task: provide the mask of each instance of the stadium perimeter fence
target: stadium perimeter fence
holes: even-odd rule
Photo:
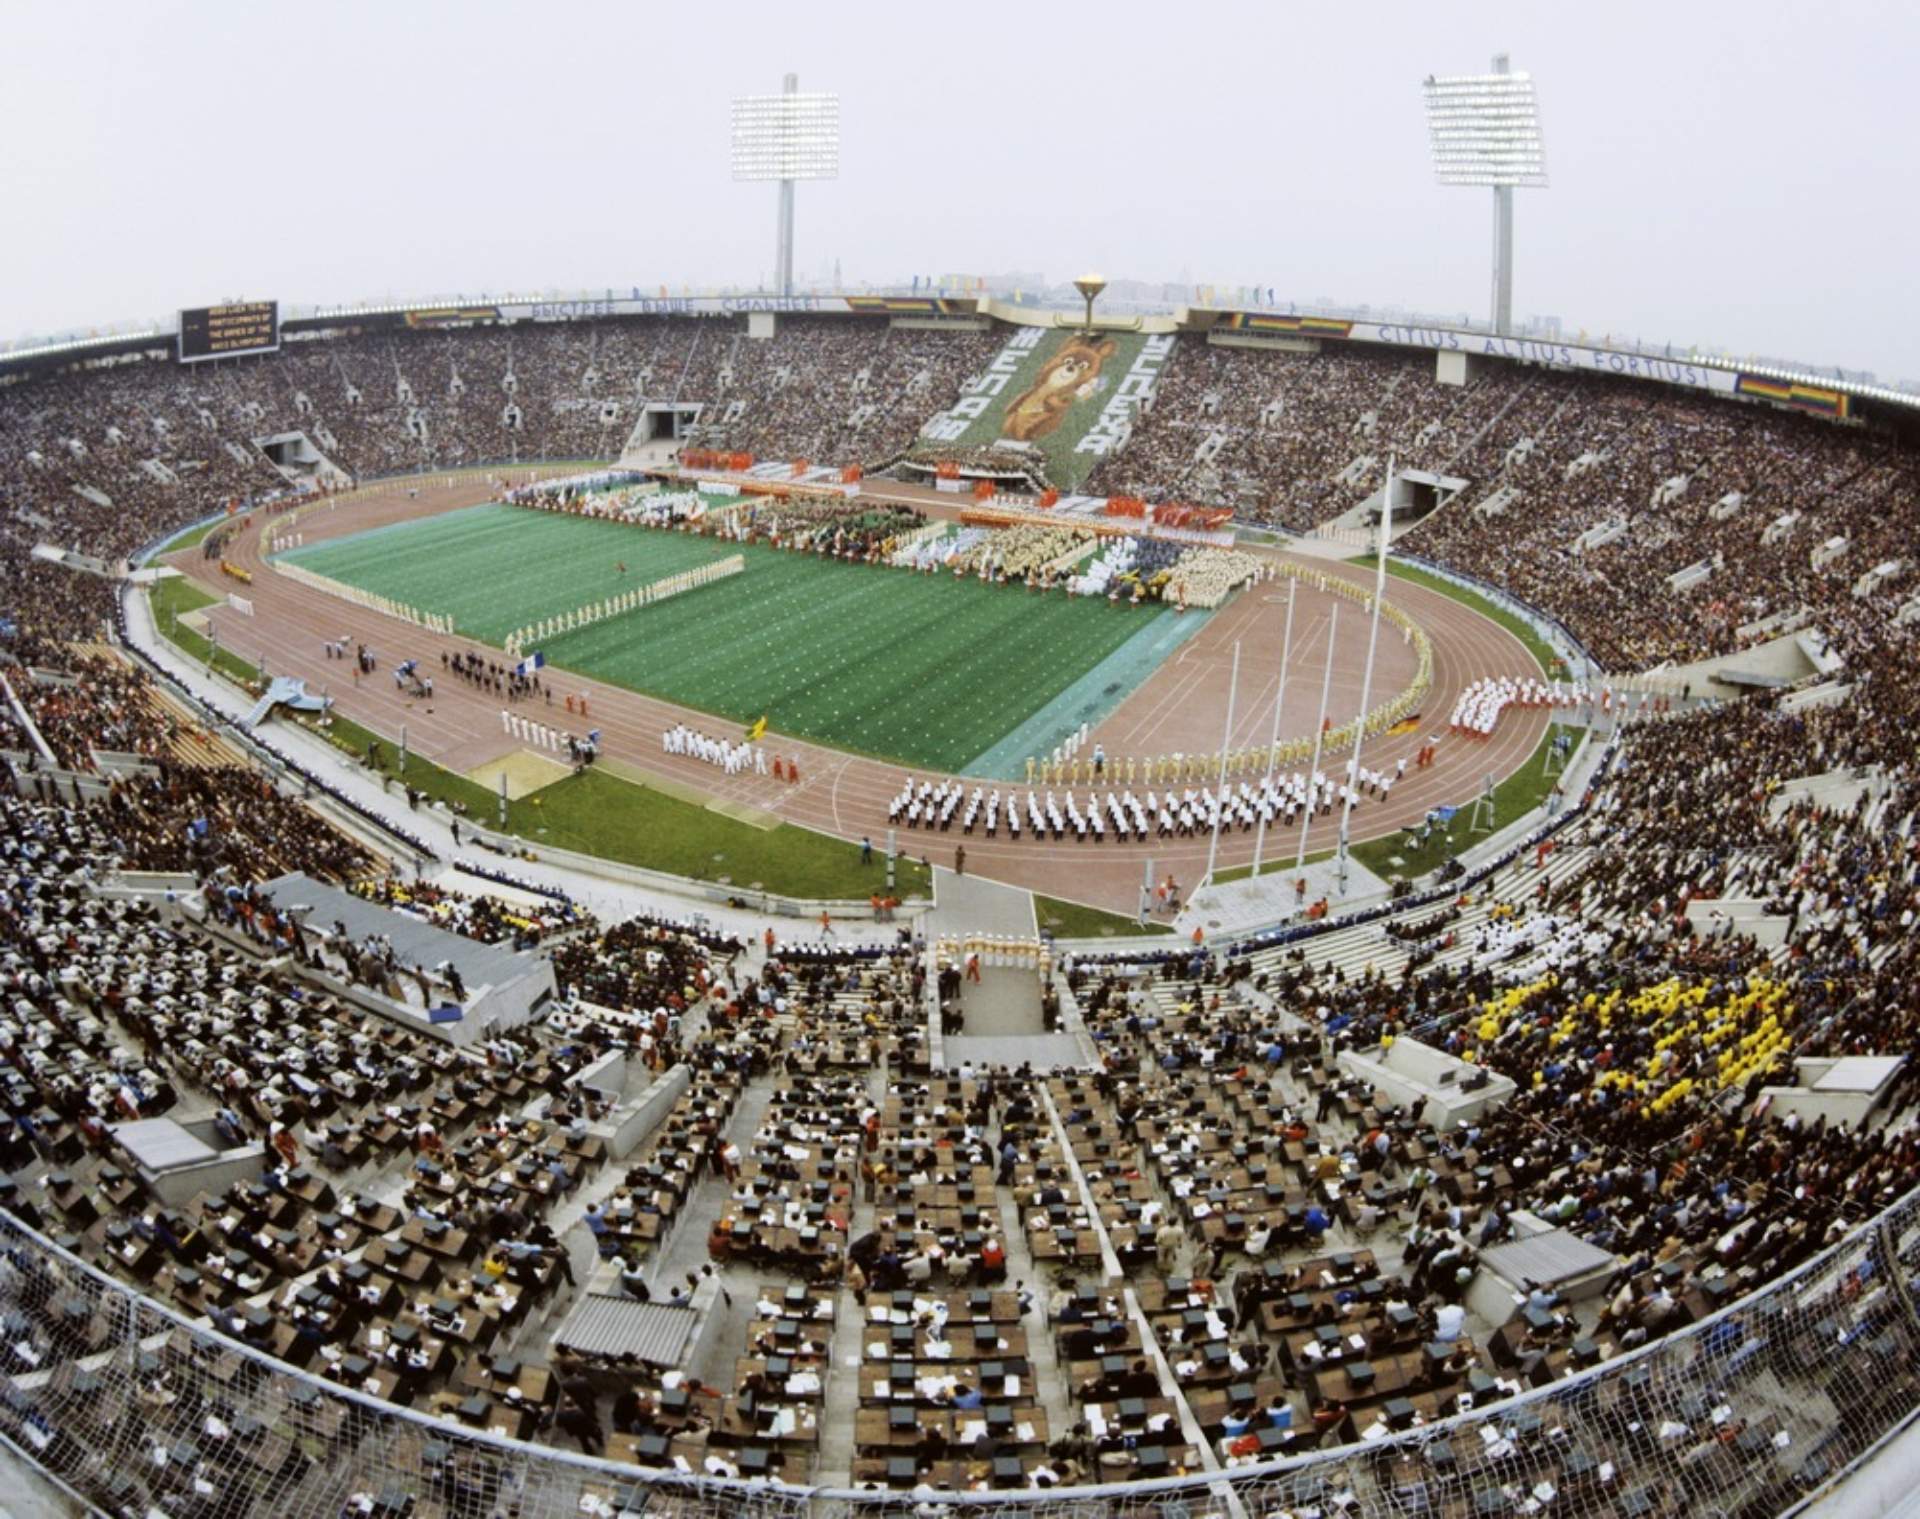
[[[1602,673],[1600,665],[1580,638],[1561,620],[1519,599],[1504,587],[1469,572],[1445,565],[1414,552],[1395,550],[1390,553],[1390,560],[1406,565],[1480,595],[1494,605],[1525,622],[1564,659],[1570,673],[1581,678],[1595,678]]]
[[[1535,1514],[1651,1519],[1667,1515],[1774,1515],[1800,1506],[1908,1424],[1920,1403],[1914,1297],[1920,1264],[1920,1189],[1769,1285],[1648,1346],[1563,1379],[1524,1389],[1511,1368],[1477,1390],[1480,1406],[1434,1421],[1276,1460],[1158,1480],[976,1491],[788,1485],[637,1467],[518,1441],[359,1393],[230,1339],[110,1278],[43,1235],[0,1212],[1,1438],[98,1511],[124,1516],[270,1514],[280,1519],[327,1519],[354,1514],[566,1519],[569,1515],[808,1516],[1015,1514],[1081,1519],[1127,1516],[1321,1519],[1486,1519]]]

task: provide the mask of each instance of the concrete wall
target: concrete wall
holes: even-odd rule
[[[680,1363],[683,1369],[707,1365],[720,1339],[734,1322],[731,1316],[720,1308],[721,1280],[717,1276],[702,1279],[689,1301],[697,1315]],[[662,1281],[651,1284],[663,1293],[672,1289],[673,1282]]]
[[[588,1088],[609,1095],[617,1102],[624,1096],[629,1062],[625,1051],[613,1050],[596,1060],[569,1079],[567,1086]]]
[[[161,773],[159,766],[143,756],[99,749],[92,749],[92,755],[96,768],[104,775],[156,777]]]
[[[185,894],[197,891],[197,881],[190,872],[155,872],[122,870],[114,872],[109,878],[108,884],[134,893],[163,894],[168,891]]]
[[[660,1125],[683,1093],[692,1085],[691,1069],[684,1064],[675,1067],[657,1080],[638,1100],[632,1110],[621,1116],[608,1143],[613,1159],[623,1159]]]
[[[1677,667],[1662,668],[1658,673],[1676,691],[1682,683],[1691,684],[1695,697],[1706,695],[1734,696],[1746,694],[1747,688],[1726,683],[1716,679],[1721,672],[1734,672],[1778,678],[1796,683],[1817,671],[1802,643],[1802,634],[1786,634],[1759,645],[1730,654]]]
[[[1732,933],[1752,936],[1760,947],[1771,948],[1786,942],[1788,920],[1785,916],[1769,914],[1763,902],[1747,899],[1714,899],[1694,898],[1687,903],[1686,916],[1696,933],[1706,938],[1717,937],[1731,925]]]
[[[509,982],[491,985],[484,989],[461,1023],[435,1026],[444,1029],[472,1028],[473,1032],[456,1043],[465,1043],[522,1026],[532,1018],[534,1005],[544,997],[550,1000],[557,995],[557,984],[550,960],[542,958],[529,963],[525,973]]]
[[[60,803],[99,802],[106,800],[111,792],[107,782],[99,776],[44,767],[28,772],[21,763],[13,766],[16,793],[25,800],[43,801],[45,794],[42,788],[50,784],[53,800]]]
[[[722,904],[737,898],[753,909],[775,916],[817,918],[822,907],[829,908],[836,919],[871,919],[873,915],[869,899],[798,900],[753,890],[742,884],[721,885],[672,875],[495,832],[485,821],[460,819],[463,835],[502,854],[509,862],[523,857],[595,877],[657,889],[697,904],[702,901]],[[925,897],[902,896],[903,912],[928,904]]]
[[[265,1145],[251,1141],[200,1163],[176,1168],[155,1174],[140,1170],[155,1196],[170,1207],[183,1208],[201,1193],[218,1193],[238,1180],[253,1180],[261,1176],[264,1169]]]
[[[1837,1064],[1836,1059],[1798,1058],[1794,1064],[1797,1086],[1764,1086],[1761,1096],[1772,1099],[1768,1115],[1772,1119],[1795,1113],[1809,1123],[1825,1118],[1830,1127],[1855,1128],[1863,1122],[1885,1095],[1898,1071],[1890,1068],[1887,1078],[1871,1091],[1818,1091],[1813,1089]]]
[[[1830,1127],[1855,1128],[1869,1115],[1877,1099],[1871,1093],[1817,1093],[1802,1088],[1764,1087],[1761,1095],[1774,1099],[1768,1115],[1774,1119],[1797,1113],[1808,1124],[1824,1118]]]
[[[99,1512],[51,1474],[34,1462],[9,1439],[0,1442],[0,1487],[5,1487],[4,1512],[12,1519],[84,1519]]]
[[[345,980],[329,972],[281,956],[288,971],[298,979],[365,1010],[461,1048],[526,1023],[542,993],[553,993],[557,987],[551,963],[543,959],[529,965],[527,973],[503,985],[488,987],[480,1001],[459,1022],[430,1023],[424,1009],[397,1003],[363,986]],[[187,923],[255,960],[265,958],[261,947],[208,916],[198,895],[172,902],[164,911],[169,920]]]
[[[1412,1108],[1437,1127],[1448,1130],[1501,1105],[1513,1094],[1516,1085],[1508,1078],[1489,1072],[1487,1085],[1473,1092],[1462,1088],[1483,1069],[1404,1036],[1386,1050],[1344,1051],[1337,1058],[1338,1067],[1345,1073],[1371,1083],[1394,1102]]]

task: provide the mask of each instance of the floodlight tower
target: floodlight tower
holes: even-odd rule
[[[1490,75],[1428,76],[1424,83],[1432,155],[1438,181],[1444,185],[1489,186],[1494,196],[1492,320],[1496,333],[1511,332],[1513,191],[1517,186],[1547,188],[1548,180],[1532,75],[1510,72],[1508,54],[1495,55]]]
[[[837,179],[839,163],[839,99],[836,93],[800,93],[796,74],[788,73],[781,94],[738,97],[732,102],[732,176],[735,181],[778,181],[780,189],[776,259],[775,294],[792,295],[794,191],[795,181]]]

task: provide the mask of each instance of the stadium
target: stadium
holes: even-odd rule
[[[1423,1516],[1815,1512],[1877,1461],[1902,1469],[1920,1389],[1913,705],[1920,396],[1834,373],[1486,327],[1304,312],[1248,289],[1102,307],[1103,279],[1060,290],[626,291],[312,307],[261,301],[181,310],[177,324],[0,351],[6,885],[0,1431],[24,1511],[145,1514],[1003,1513]]]

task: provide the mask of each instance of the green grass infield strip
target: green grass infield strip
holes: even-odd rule
[[[735,890],[757,886],[775,894],[806,899],[863,899],[885,886],[884,862],[878,851],[870,864],[861,864],[859,846],[789,823],[768,829],[722,815],[706,806],[596,769],[556,781],[507,804],[507,831],[527,841],[536,854],[542,844],[706,882],[725,877]],[[364,761],[370,740],[378,743],[378,773],[388,780],[402,780],[429,801],[440,800],[491,830],[499,828],[498,793],[412,754],[401,772],[396,745],[345,718],[336,716],[324,727],[309,718],[299,720],[345,752]],[[930,872],[904,856],[898,862],[896,891],[901,897],[930,895]]]
[[[1120,648],[1174,614],[1166,608],[1113,609],[1100,599],[1043,595],[946,575],[927,576],[687,535],[494,506],[467,509],[297,551],[287,557],[309,569],[430,611],[452,613],[457,627],[490,643],[531,621],[708,560],[744,553],[746,573],[534,645],[552,665],[642,691],[712,715],[719,729],[765,717],[778,732],[935,771],[958,772],[1042,710]],[[1131,671],[1134,685],[1152,671],[1144,663]]]
[[[1270,827],[1259,873],[1263,876],[1286,873],[1331,858],[1335,851],[1327,849],[1315,850],[1298,859],[1298,833],[1292,829],[1277,829]],[[1252,875],[1253,869],[1251,863],[1216,870],[1212,879],[1217,884],[1246,879]],[[1275,849],[1276,842],[1283,846]]]
[[[524,838],[531,849],[548,844],[639,867],[710,881],[724,875],[742,892],[756,883],[771,893],[803,899],[864,899],[886,885],[882,855],[863,866],[859,846],[790,823],[766,828],[763,819],[742,822],[689,799],[592,770],[558,781],[508,804],[507,831]],[[401,773],[395,743],[337,715],[323,726],[312,718],[296,719],[345,753],[364,761],[370,741],[378,745],[377,773],[386,781],[403,780],[430,802],[439,801],[492,829],[499,825],[497,792],[412,754]],[[217,601],[190,581],[170,578],[156,583],[151,591],[156,628],[188,657],[204,663],[209,642],[179,622],[178,615]],[[896,894],[903,898],[931,896],[930,870],[903,855],[897,863]],[[215,667],[236,680],[257,684],[257,669],[223,648],[217,651]]]
[[[1036,920],[1043,931],[1060,939],[1170,935],[1174,931],[1167,925],[1151,922],[1143,925],[1134,918],[1063,899],[1054,898],[1035,893],[1034,898]]]
[[[184,576],[168,576],[154,582],[150,591],[150,605],[156,628],[162,636],[175,644],[184,654],[204,667],[212,655],[212,667],[243,685],[257,688],[259,684],[259,666],[225,647],[216,647],[208,637],[185,625],[181,619],[190,613],[222,603],[223,598],[212,595]]]
[[[1389,557],[1388,571],[1390,575],[1427,588],[1467,606],[1511,633],[1535,659],[1544,675],[1565,674],[1560,657],[1526,620],[1479,593],[1440,576]],[[1367,554],[1350,559],[1346,563],[1371,570],[1377,565],[1377,555]]]
[[[1564,734],[1569,738],[1569,760],[1581,734],[1581,729],[1551,724],[1530,758],[1494,789],[1493,827],[1485,832],[1471,833],[1472,798],[1462,802],[1450,823],[1433,831],[1424,845],[1414,845],[1414,832],[1398,832],[1352,845],[1352,857],[1384,880],[1397,876],[1413,878],[1435,869],[1446,860],[1539,807],[1557,783],[1557,776],[1549,776],[1545,770],[1554,737]],[[1448,759],[1463,770],[1470,762],[1471,740],[1461,740]]]

